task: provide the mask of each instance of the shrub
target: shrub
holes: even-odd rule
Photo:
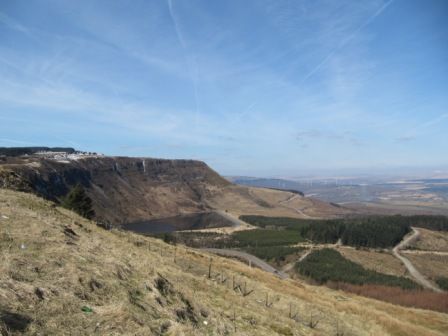
[[[436,282],[439,287],[444,290],[448,290],[448,278],[442,277],[438,277],[436,280]]]
[[[166,243],[170,244],[175,245],[177,244],[177,240],[175,235],[171,233],[164,233],[162,234],[163,238],[163,241]]]
[[[95,213],[92,207],[92,201],[85,191],[83,187],[78,184],[73,188],[63,200],[61,204],[63,207],[72,210],[82,216],[86,218],[90,219],[94,217]]]

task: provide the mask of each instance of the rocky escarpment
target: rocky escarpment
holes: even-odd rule
[[[19,160],[4,158],[0,165],[0,187],[32,192],[47,199],[58,201],[69,192],[71,188],[77,184],[82,184],[92,199],[97,220],[116,224],[186,213],[204,211],[209,209],[206,200],[208,194],[214,190],[227,186],[229,182],[224,179],[202,162],[190,160],[168,160],[144,158],[112,157],[87,157],[75,160],[63,161],[37,157],[23,158]]]

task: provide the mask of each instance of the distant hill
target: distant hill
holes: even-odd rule
[[[241,185],[251,186],[256,187],[261,187],[282,190],[295,192],[299,192],[303,195],[302,189],[304,185],[302,183],[290,180],[271,178],[266,178],[244,177],[237,176],[233,177],[225,177],[234,183]]]

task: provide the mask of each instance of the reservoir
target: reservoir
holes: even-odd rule
[[[167,233],[176,231],[191,230],[198,230],[202,229],[226,227],[233,226],[232,222],[219,214],[215,212],[206,212],[204,213],[197,213],[164,218],[129,223],[121,225],[122,229],[131,231],[142,234],[152,234]]]

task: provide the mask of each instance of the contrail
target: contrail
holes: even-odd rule
[[[439,115],[439,116],[428,121],[422,124],[418,129],[421,129],[426,128],[438,123],[443,120],[448,118],[448,113],[444,113],[446,114]]]
[[[371,16],[362,24],[356,29],[346,38],[340,42],[338,46],[334,49],[312,70],[302,79],[301,84],[302,84],[321,68],[341,49],[346,45],[363,29],[374,21],[394,0],[390,0],[382,6]]]
[[[187,45],[185,40],[182,35],[180,27],[176,19],[174,14],[172,0],[168,0],[168,7],[170,15],[176,34],[178,41],[185,53],[187,62],[189,75],[193,85],[193,90],[195,102],[196,114],[196,123],[198,122],[199,106],[198,100],[197,79],[197,66],[195,58],[191,59],[188,55]]]
[[[0,23],[2,23],[9,27],[10,28],[23,33],[28,34],[29,34],[29,30],[24,26],[18,22],[13,19],[2,12],[0,12]]]
[[[32,145],[36,146],[40,144],[38,144],[31,142],[17,140],[13,139],[5,138],[0,138],[0,143],[3,142],[11,143],[15,144],[26,145]]]
[[[186,50],[186,44],[184,40],[180,31],[180,28],[176,19],[175,18],[173,11],[172,0],[168,0],[168,6],[171,19],[173,23],[178,40],[184,50]]]
[[[315,67],[301,80],[300,84],[302,84],[312,76],[324,66],[334,55],[348,43],[363,29],[370,24],[388,7],[389,7],[394,0],[390,0],[383,5],[372,15],[362,24],[356,29],[346,38],[341,41],[336,48],[335,48]],[[256,102],[251,103],[240,116],[245,114],[252,109]],[[281,78],[286,76],[280,76]]]
[[[405,133],[403,134],[406,134],[402,136],[398,139],[412,139],[416,137],[418,135],[424,134],[424,130],[434,125],[439,123],[444,120],[448,118],[448,113],[444,113],[423,123],[416,127],[412,128]]]

